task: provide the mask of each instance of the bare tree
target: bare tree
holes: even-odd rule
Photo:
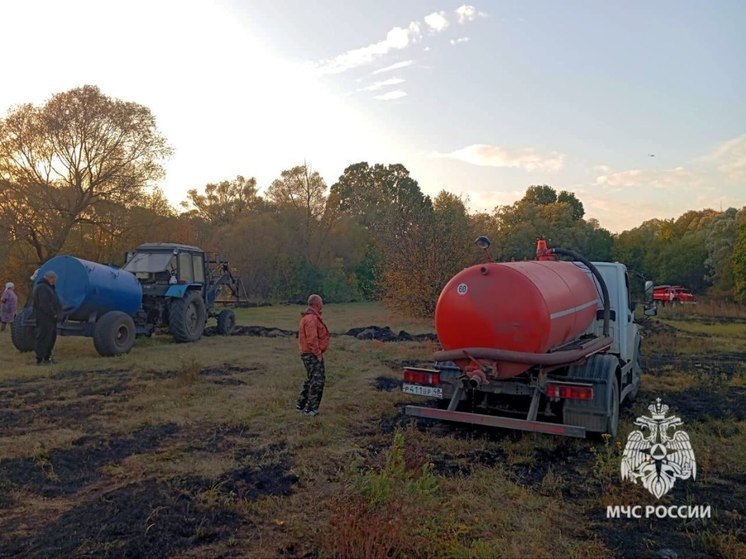
[[[155,120],[149,109],[137,104],[107,97],[95,86],[83,86],[54,96],[41,107],[26,104],[15,108],[0,123],[0,220],[12,237],[30,244],[40,263],[57,254],[63,247],[73,227],[81,223],[97,223],[96,206],[101,203],[116,203],[128,207],[138,204],[149,188],[164,175],[161,161],[171,153],[165,139],[157,130]]]

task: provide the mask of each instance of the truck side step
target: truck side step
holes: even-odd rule
[[[542,422],[472,413],[453,411],[417,406],[406,406],[404,410],[406,415],[434,419],[504,428],[582,438],[586,437],[586,428],[577,426]]]

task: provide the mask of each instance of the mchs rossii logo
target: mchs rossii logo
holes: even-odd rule
[[[638,417],[634,423],[642,429],[631,432],[628,437],[621,464],[621,480],[630,480],[635,484],[639,479],[645,488],[653,494],[656,498],[660,498],[671,490],[677,479],[696,479],[696,462],[689,436],[685,431],[676,429],[683,424],[681,419],[675,416],[666,417],[669,407],[658,398],[655,403],[650,405],[651,417],[646,416]],[[673,434],[669,436],[670,429],[674,429]]]

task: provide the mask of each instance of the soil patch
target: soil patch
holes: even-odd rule
[[[355,328],[348,330],[344,335],[354,337],[361,340],[376,340],[384,342],[421,341],[437,341],[437,337],[434,333],[416,334],[411,334],[403,330],[396,334],[388,326],[384,327],[374,326],[366,326],[368,327]]]
[[[36,458],[16,458],[0,460],[0,477],[12,486],[33,491],[45,497],[54,497],[73,494],[102,479],[105,475],[99,470],[106,464],[119,462],[130,455],[149,452],[160,446],[164,438],[168,438],[178,433],[178,429],[173,423],[155,426],[145,425],[127,437],[109,439],[96,436],[86,436],[74,441],[69,449],[57,449],[41,452]]]
[[[427,341],[437,341],[437,337],[434,333],[416,334],[411,334],[403,330],[398,333],[393,332],[389,327],[368,326],[364,327],[351,329],[341,335],[354,337],[361,340],[376,340],[386,342]],[[280,337],[297,337],[298,333],[295,331],[272,327],[254,326],[235,326],[230,335],[237,336]],[[209,327],[204,330],[203,335],[208,336],[218,335],[216,327]],[[330,334],[336,336],[339,334]]]
[[[672,413],[678,416],[686,423],[713,420],[741,421],[746,420],[746,408],[744,404],[746,400],[746,387],[738,386],[695,386],[682,391],[668,392],[663,395],[650,393],[643,391],[639,397],[640,401],[655,401],[656,397],[661,397],[663,403],[669,405]]]
[[[254,326],[242,326],[236,325],[229,335],[233,336],[248,336],[271,337],[297,337],[297,331],[286,330],[272,327]],[[203,335],[208,336],[219,335],[216,327],[209,327],[204,330]]]
[[[401,388],[402,381],[399,379],[381,376],[376,378],[374,384],[375,388],[380,391],[385,391],[390,392],[397,389]]]
[[[708,559],[714,557],[721,557],[702,547],[702,540],[689,538],[688,534],[706,532],[711,540],[720,536],[726,539],[738,533],[743,542],[743,518],[746,513],[746,476],[742,474],[718,479],[678,482],[672,491],[673,496],[667,495],[657,502],[653,499],[648,503],[639,503],[643,505],[665,506],[686,504],[690,506],[711,506],[711,519],[692,519],[688,520],[664,518],[642,519],[627,518],[599,521],[605,518],[606,510],[590,510],[590,516],[597,532],[609,547],[615,550],[615,556],[625,559],[649,558],[658,559],[657,551],[650,551],[650,542],[654,542],[657,549],[666,548],[674,550],[680,558]],[[687,484],[680,490],[678,483]]]
[[[56,520],[28,537],[10,540],[4,547],[8,555],[32,558],[102,556],[165,558],[183,549],[215,542],[234,534],[241,524],[239,515],[232,510],[213,504],[206,506],[188,492],[161,481],[149,480],[107,492],[64,513]]]
[[[43,379],[11,380],[0,383],[0,422],[8,432],[27,432],[32,424],[40,421],[54,424],[57,427],[78,427],[82,424],[91,424],[93,416],[106,416],[109,412],[103,404],[120,403],[129,399],[136,388],[131,382],[132,372],[124,370],[81,371],[64,371]]]
[[[723,373],[729,377],[746,371],[746,353],[741,352],[700,354],[677,355],[670,353],[659,353],[652,355],[643,355],[642,360],[643,371],[653,374],[668,372],[674,370],[680,372],[691,372],[707,374],[716,374]]]

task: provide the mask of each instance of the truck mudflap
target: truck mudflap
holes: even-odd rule
[[[462,412],[417,406],[407,406],[403,409],[406,415],[425,418],[480,425],[549,434],[582,438],[586,437],[586,428],[578,426],[526,420],[466,412]]]

